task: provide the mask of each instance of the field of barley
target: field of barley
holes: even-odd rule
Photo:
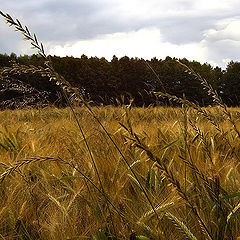
[[[220,107],[199,109],[194,109],[184,106],[180,108],[162,107],[142,108],[105,106],[107,107],[92,107],[90,112],[86,107],[60,109],[51,107],[40,109],[5,110],[0,113],[0,239],[31,239],[58,240],[93,239],[97,240],[112,239],[166,239],[213,239],[240,239],[240,143],[239,124],[240,108],[224,109]]]

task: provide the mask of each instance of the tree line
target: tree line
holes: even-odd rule
[[[207,63],[202,64],[196,61],[190,61],[185,58],[181,59],[167,57],[164,59],[153,58],[149,60],[125,57],[119,58],[113,56],[111,62],[104,58],[81,56],[80,58],[68,57],[49,56],[49,59],[52,63],[56,71],[63,76],[73,87],[77,88],[79,92],[85,99],[93,104],[100,105],[115,105],[128,103],[130,99],[134,99],[134,106],[165,105],[170,104],[168,100],[157,96],[154,92],[161,92],[180,97],[185,96],[188,100],[196,102],[202,106],[214,105],[213,100],[194,73],[198,74],[203,78],[217,91],[219,95],[228,106],[240,106],[240,100],[239,92],[240,88],[240,62],[230,62],[224,71],[219,67],[214,67]],[[18,74],[14,71],[3,74],[0,80],[0,107],[15,108],[30,105],[44,105],[53,104],[57,106],[65,106],[66,102],[64,98],[60,87],[46,77],[38,73],[22,72]],[[10,67],[14,64],[40,66],[44,67],[44,60],[35,54],[31,55],[18,56],[13,53],[9,55],[5,54],[0,54],[0,72],[6,67]]]

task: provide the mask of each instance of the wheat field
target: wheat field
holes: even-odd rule
[[[222,110],[218,107],[204,109],[208,117],[193,109],[185,107],[181,108],[160,107],[150,108],[108,107],[92,107],[95,117],[84,107],[75,108],[75,117],[70,108],[60,109],[51,107],[40,109],[7,110],[0,112],[0,169],[1,173],[0,202],[0,239],[159,239],[240,239],[239,199],[240,193],[239,136]],[[240,113],[239,109],[228,109],[236,128],[240,127],[238,121]]]
[[[209,83],[193,70],[181,63],[189,74],[193,74],[205,88],[217,107],[202,108],[198,105],[185,99],[159,92],[154,94],[170,99],[181,108],[163,107],[135,108],[131,105],[119,107],[108,106],[104,107],[91,107],[74,87],[56,72],[37,37],[33,34],[16,19],[0,11],[0,15],[29,41],[42,57],[45,62],[45,67],[25,66],[16,64],[11,67],[3,68],[0,72],[0,78],[9,73],[19,74],[29,72],[42,74],[61,87],[69,108],[63,109],[54,107],[5,110],[0,112],[0,239],[16,239],[25,240],[30,239],[59,240],[91,239],[96,240],[115,239],[144,240],[155,239],[168,240],[175,239],[240,240],[240,144],[240,125],[239,121],[240,109],[227,107]]]

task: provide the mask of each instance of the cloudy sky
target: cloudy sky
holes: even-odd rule
[[[240,61],[240,0],[234,0],[20,0],[0,0],[0,10],[5,13],[9,13],[14,18],[18,18],[22,24],[27,25],[31,31],[36,33],[40,41],[44,44],[46,52],[53,55],[79,57],[83,54],[90,56],[104,57],[111,61],[113,55],[120,57],[125,56],[149,59],[155,57],[163,59],[167,56],[182,58],[186,57],[190,60],[196,60],[203,63],[207,62],[215,66],[225,67],[230,60]],[[9,53],[14,52],[18,55],[31,54],[36,53],[29,48],[29,43],[22,40],[22,36],[8,27],[3,18],[0,18],[0,53]]]

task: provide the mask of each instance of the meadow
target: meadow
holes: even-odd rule
[[[142,240],[157,239],[231,240],[240,239],[240,167],[239,146],[240,134],[240,109],[227,107],[217,93],[208,82],[186,65],[179,62],[187,71],[198,79],[214,102],[215,107],[202,108],[197,103],[187,101],[183,93],[182,98],[159,92],[154,94],[167,98],[179,107],[160,107],[136,108],[131,105],[115,107],[111,106],[93,107],[83,98],[77,89],[72,87],[69,82],[56,72],[51,62],[51,57],[46,55],[43,46],[31,32],[17,20],[13,20],[11,16],[0,12],[8,24],[21,32],[42,57],[45,63],[45,67],[28,66],[15,64],[11,67],[0,69],[0,79],[6,77],[9,73],[20,74],[29,72],[42,74],[61,87],[63,96],[68,104],[68,108],[56,108],[52,107],[5,110],[0,112],[0,239],[16,239],[25,240],[29,239],[60,240],[91,239],[95,240],[116,239]]]
[[[51,107],[40,109],[5,110],[0,112],[0,217],[0,239],[147,239],[240,239],[239,199],[240,193],[239,134],[238,136],[240,110],[236,108],[226,109],[231,115],[231,122],[220,106],[198,110],[184,106],[181,108],[161,107],[135,108],[130,106],[122,107],[91,107],[92,113],[85,107],[76,107],[73,113],[70,107],[62,109]]]

